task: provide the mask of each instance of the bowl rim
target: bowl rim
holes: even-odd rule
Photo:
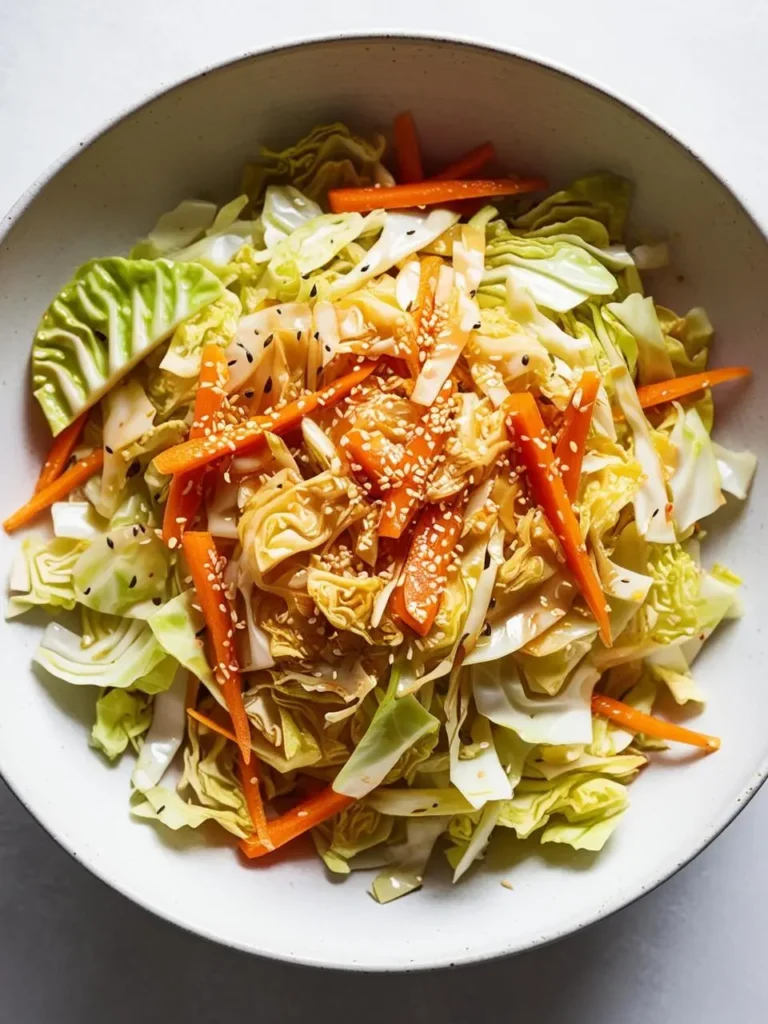
[[[300,34],[294,41],[273,43],[251,49],[232,59],[213,62],[166,85],[147,92],[141,100],[119,110],[69,147],[34,179],[2,217],[0,225],[0,245],[49,182],[85,149],[155,101],[202,79],[265,56],[296,51],[308,46],[338,43],[362,44],[390,40],[407,43],[441,44],[510,57],[580,83],[642,121],[680,147],[731,195],[768,246],[768,224],[765,228],[749,203],[723,174],[673,130],[643,106],[601,80],[522,47],[491,42],[469,34],[389,29],[353,30],[346,32]],[[62,836],[31,807],[0,765],[0,776],[21,805],[58,845],[97,879],[156,916],[206,940],[264,958],[307,967],[368,973],[392,973],[436,970],[499,960],[549,945],[609,917],[653,891],[698,857],[731,823],[756,794],[768,777],[768,748],[765,755],[729,808],[711,822],[699,841],[671,868],[660,868],[645,886],[630,896],[625,891],[607,901],[575,926],[566,926],[517,946],[512,944],[489,953],[458,952],[453,956],[400,965],[340,963],[331,957],[304,956],[250,945],[203,927],[176,912],[158,908],[133,889],[130,882],[117,881]]]

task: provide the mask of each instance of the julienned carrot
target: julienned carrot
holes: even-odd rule
[[[463,180],[427,181],[415,184],[407,184],[384,188],[379,186],[333,189],[329,191],[328,198],[331,210],[336,213],[355,212],[367,212],[378,209],[396,209],[449,204],[459,200],[528,193],[546,188],[546,182],[542,178],[519,179],[510,178],[493,180]]]
[[[237,738],[233,732],[201,712],[194,708],[188,707],[186,712],[188,716],[196,720],[210,730],[222,736],[237,744]]]
[[[601,638],[607,647],[612,643],[606,599],[582,540],[580,530],[562,479],[557,469],[550,442],[547,437],[542,419],[533,395],[527,392],[510,396],[506,404],[513,442],[519,453],[535,502],[541,507],[562,547],[566,562],[599,626]]]
[[[641,406],[645,408],[679,399],[702,389],[751,375],[751,370],[746,367],[730,367],[711,370],[639,387],[637,391]]]
[[[380,433],[359,429],[354,427],[341,438],[341,447],[354,467],[360,467],[378,491],[389,487],[400,464],[397,448]]]
[[[204,532],[184,532],[182,539],[183,549],[198,599],[209,633],[216,660],[214,674],[219,685],[232,721],[237,742],[246,765],[250,763],[250,727],[242,699],[242,682],[234,644],[233,616],[229,600],[226,595],[218,553],[211,534]]]
[[[400,114],[395,118],[393,126],[394,144],[398,167],[398,178],[401,183],[413,183],[422,181],[424,177],[422,159],[414,120],[410,110]]]
[[[102,469],[103,463],[103,450],[99,448],[80,460],[44,488],[37,492],[30,500],[3,523],[4,530],[9,533],[27,524],[43,511],[64,498],[73,490],[84,483]]]
[[[592,419],[595,400],[600,384],[600,376],[594,371],[589,370],[584,372],[566,410],[563,430],[555,450],[555,454],[569,500],[574,501],[578,492],[586,441]]]
[[[464,498],[461,494],[449,503],[434,504],[423,508],[414,530],[409,551],[398,583],[392,594],[392,610],[397,617],[420,635],[425,636],[433,625],[447,581],[448,573],[461,532],[463,520],[461,513]]]
[[[64,470],[77,444],[87,419],[88,413],[84,412],[68,426],[61,431],[55,439],[40,473],[35,489],[36,494],[59,477]]]
[[[249,766],[245,762],[240,752],[238,757],[240,777],[249,814],[255,830],[255,837],[268,849],[274,849],[268,830],[268,825],[261,793],[261,781],[257,762],[254,757]]]
[[[699,747],[711,752],[718,750],[722,744],[719,738],[700,733],[657,718],[639,711],[631,706],[601,694],[594,694],[592,698],[592,708],[594,712],[609,718],[618,725],[631,731]]]
[[[209,344],[203,348],[198,388],[196,393],[192,425],[190,429],[190,438],[200,438],[210,434],[215,427],[215,419],[226,397],[224,387],[229,376],[226,355],[220,345]],[[163,519],[163,540],[172,548],[177,546],[183,533],[198,511],[202,499],[203,469],[191,473],[175,475],[171,481]]]
[[[273,850],[281,847],[344,810],[355,801],[352,798],[336,793],[331,786],[327,786],[278,818],[268,822],[267,827]],[[249,859],[259,858],[271,852],[261,841],[255,838],[240,840],[239,847]]]
[[[154,463],[159,472],[166,474],[185,473],[209,463],[225,455],[252,448],[263,440],[265,432],[284,433],[296,427],[304,417],[319,407],[328,407],[345,397],[374,371],[377,361],[366,361],[358,368],[316,392],[307,394],[269,415],[254,417],[240,424],[229,426],[204,438],[192,438],[159,454]]]
[[[387,493],[379,524],[379,536],[396,539],[401,536],[419,506],[423,503],[428,479],[444,447],[450,427],[450,402],[455,388],[450,378],[444,385],[436,400],[427,410],[407,445],[399,471],[401,482]]]
[[[495,148],[491,142],[486,142],[463,155],[443,169],[439,174],[433,176],[428,180],[437,181],[452,180],[466,178],[476,173],[489,163],[496,160]]]
[[[242,753],[238,751],[238,765],[245,798],[257,838],[266,845],[270,844],[267,828],[267,821],[261,794],[258,767],[254,759],[249,766],[244,761]],[[234,733],[194,708],[188,707],[187,715],[204,725],[208,729],[224,737],[232,742],[237,743],[237,739]]]

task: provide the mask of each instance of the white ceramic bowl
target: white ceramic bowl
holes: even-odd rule
[[[509,168],[542,172],[556,185],[593,168],[610,167],[637,182],[632,222],[642,240],[670,238],[675,266],[654,282],[654,292],[675,309],[705,303],[719,332],[714,361],[751,365],[758,373],[750,388],[718,394],[718,435],[726,444],[751,446],[766,463],[768,442],[760,380],[768,365],[768,246],[739,201],[682,145],[644,117],[589,85],[519,56],[455,42],[393,38],[345,39],[310,43],[259,54],[189,80],[117,121],[34,185],[7,219],[0,255],[0,336],[2,340],[0,435],[5,437],[4,515],[30,494],[46,439],[27,387],[29,345],[41,311],[77,265],[93,256],[122,252],[183,196],[233,196],[241,166],[261,142],[288,143],[316,123],[341,118],[364,129],[387,125],[395,111],[413,109],[426,152],[438,163],[490,137]],[[545,847],[501,843],[478,871],[454,888],[436,863],[422,892],[381,908],[366,895],[363,874],[334,884],[308,849],[269,866],[244,867],[226,844],[210,845],[194,833],[169,835],[132,820],[128,812],[129,759],[111,771],[87,745],[94,695],[38,677],[29,666],[40,630],[29,624],[1,625],[3,712],[0,718],[0,770],[22,801],[59,842],[100,877],[150,910],[205,936],[264,955],[333,967],[399,969],[441,966],[515,952],[566,934],[628,903],[667,877],[711,841],[759,786],[768,761],[768,702],[766,642],[761,625],[766,598],[768,474],[760,471],[748,507],[707,542],[706,556],[723,561],[745,577],[746,617],[721,631],[697,664],[697,676],[712,699],[696,725],[723,738],[722,750],[715,756],[661,755],[631,788],[632,807],[601,856],[568,856]],[[1,537],[0,554],[4,573],[19,539]],[[512,879],[514,892],[501,887],[500,879]]]

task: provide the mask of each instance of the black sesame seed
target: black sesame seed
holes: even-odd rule
[[[300,341],[301,341],[302,336],[302,332],[303,331],[299,330],[297,332],[297,340]]]
[[[470,299],[474,299],[477,293],[476,289],[472,289],[469,294]]]
[[[264,349],[268,348],[271,344],[273,340],[273,336],[271,333],[268,338],[264,341],[263,346]]]
[[[231,360],[227,362],[228,367],[230,367],[236,365],[237,361],[236,358],[235,360]]]
[[[414,234],[415,234],[415,229],[411,229],[411,230],[406,231],[406,235],[410,236]]]
[[[486,550],[484,558],[484,569],[488,569],[491,564],[491,558],[490,551]]]
[[[159,597],[156,597],[152,598],[152,603],[157,606],[160,606],[162,603],[162,599]]]
[[[114,542],[111,537],[107,537],[106,540],[107,544],[110,549],[114,549]]]
[[[94,330],[94,334],[97,339],[105,343],[108,337],[102,332],[98,330]]]
[[[128,469],[126,474],[128,478],[134,477],[136,475],[140,472],[141,466],[138,460],[134,460]]]
[[[313,284],[311,289],[310,292],[310,297],[312,298],[316,297],[317,293],[317,285]]]
[[[159,814],[163,813],[165,809],[165,805],[161,805],[157,810],[158,815]]]
[[[315,331],[313,337],[315,341],[319,340],[319,331]]]
[[[360,268],[362,273],[363,273],[367,272],[370,268],[368,264],[365,265]]]
[[[161,501],[162,496],[161,492],[157,492],[154,496],[154,500],[157,502]]]
[[[482,325],[481,322],[478,322],[473,326],[473,330],[478,330],[480,329]]]
[[[326,344],[324,347],[326,352],[330,353],[332,350],[330,345]]]
[[[527,366],[529,364],[530,360],[530,356],[526,354],[522,356],[522,360],[521,361],[523,366]]]
[[[131,589],[135,587],[137,583],[137,577],[133,576],[128,585],[129,589]]]
[[[251,399],[254,395],[254,391],[251,389],[249,389],[244,392],[245,397]]]
[[[660,510],[658,507],[652,514],[652,517],[650,518],[655,518],[658,514]]]
[[[282,315],[282,310],[279,308],[277,308],[276,311],[277,315]]]
[[[114,454],[114,450],[109,446],[105,444],[105,451],[110,455]]]
[[[264,387],[264,394],[268,394],[271,392],[273,384],[271,376],[267,380]]]
[[[246,357],[247,361],[249,364],[253,363],[254,359],[253,355],[250,351],[246,350]]]
[[[84,595],[87,595],[91,593],[91,587],[88,587],[83,591]]]

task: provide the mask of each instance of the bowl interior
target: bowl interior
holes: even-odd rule
[[[364,130],[385,126],[399,109],[413,109],[426,151],[437,164],[490,137],[510,169],[545,173],[554,185],[593,168],[611,168],[637,182],[632,228],[640,241],[671,239],[674,266],[653,278],[652,292],[678,311],[705,304],[718,330],[714,363],[749,364],[757,374],[750,386],[717,395],[717,438],[731,447],[750,447],[765,460],[768,436],[760,390],[768,359],[762,337],[768,325],[768,246],[738,202],[684,147],[629,109],[578,81],[521,58],[458,43],[380,38],[320,42],[259,55],[202,76],[148,103],[85,147],[27,200],[0,246],[1,432],[7,437],[4,508],[14,509],[31,491],[45,445],[45,430],[28,397],[28,354],[39,315],[79,262],[125,250],[165,211],[185,196],[225,198],[235,194],[241,165],[264,142],[280,146],[319,122],[341,118]],[[723,827],[757,784],[768,752],[766,658],[759,607],[766,594],[766,473],[760,471],[746,509],[731,503],[705,544],[705,559],[724,562],[745,579],[746,616],[721,630],[697,664],[697,677],[711,699],[696,726],[723,736],[723,748],[716,756],[660,755],[631,789],[632,808],[600,857],[502,841],[491,849],[483,867],[454,889],[436,863],[422,892],[382,909],[364,894],[369,878],[362,874],[334,884],[307,848],[269,866],[244,867],[226,844],[193,833],[168,835],[129,818],[129,760],[110,770],[87,745],[94,695],[36,675],[29,664],[40,633],[36,622],[3,624],[1,652],[6,713],[0,718],[0,770],[31,811],[69,850],[105,880],[151,909],[200,933],[254,952],[338,967],[399,968],[446,965],[519,950],[563,934],[635,898],[687,860]],[[5,573],[19,539],[0,538],[0,567]]]

